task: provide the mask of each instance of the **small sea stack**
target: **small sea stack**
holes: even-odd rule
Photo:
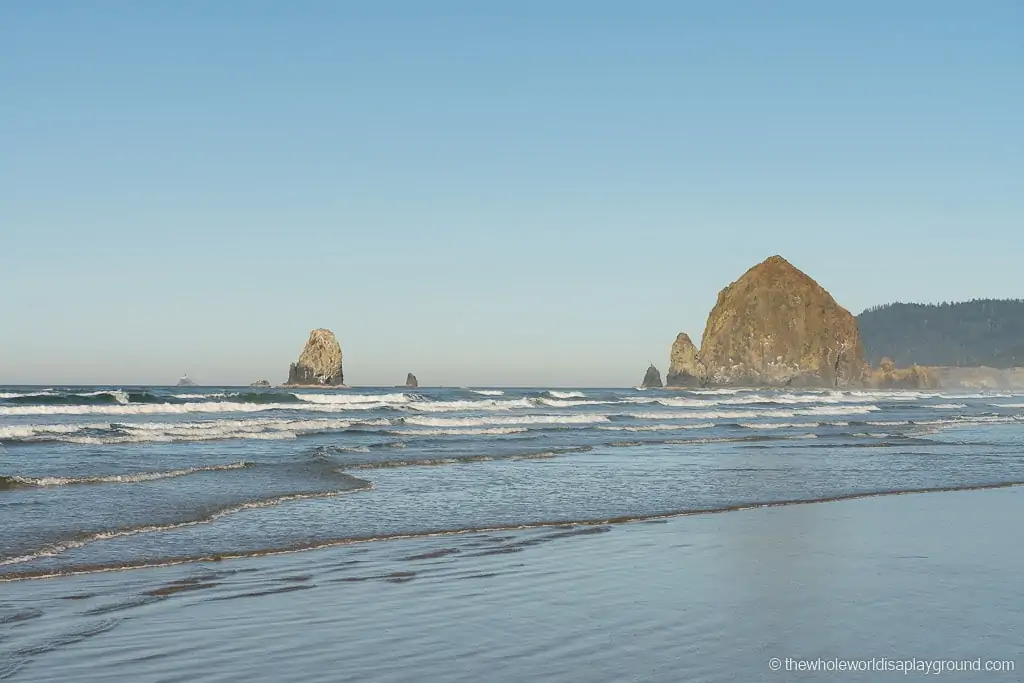
[[[332,331],[324,328],[312,330],[298,361],[290,365],[286,386],[295,387],[344,387],[341,347]]]
[[[271,386],[270,381],[263,379],[252,383],[249,386],[252,388],[270,388]]]
[[[643,379],[641,386],[645,388],[659,388],[663,387],[663,384],[660,372],[653,364],[650,364]]]
[[[407,388],[415,388],[419,387],[417,377],[412,373],[408,373],[407,376],[406,381],[404,386]]]

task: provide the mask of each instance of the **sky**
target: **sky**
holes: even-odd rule
[[[815,278],[852,312],[890,301],[933,301],[1024,296],[1024,2],[965,2],[459,2],[61,1],[8,0],[0,12],[0,384],[169,384],[185,373],[205,385],[284,381],[311,328],[332,328],[342,344],[348,384],[393,386],[414,371],[423,386],[626,386],[638,384],[650,360],[666,372],[669,348],[678,331],[698,338],[719,290],[771,254],[780,254]]]

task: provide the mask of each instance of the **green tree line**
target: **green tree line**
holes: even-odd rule
[[[893,303],[869,308],[857,317],[858,324],[867,360],[875,366],[884,357],[892,358],[899,367],[916,364],[936,366],[986,366],[1001,368],[1024,366],[1024,299],[978,299],[965,302],[945,302],[937,304]]]

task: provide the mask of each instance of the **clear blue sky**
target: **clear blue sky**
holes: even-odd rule
[[[935,301],[1024,295],[1024,2],[360,2],[117,2],[8,0],[0,12],[0,383],[169,383],[185,371],[203,383],[283,382],[311,327],[330,327],[342,341],[350,384],[395,384],[413,370],[424,384],[625,385],[638,383],[649,359],[665,371],[669,346],[679,330],[697,338],[718,291],[762,258],[778,252],[813,276],[851,311],[893,300]]]

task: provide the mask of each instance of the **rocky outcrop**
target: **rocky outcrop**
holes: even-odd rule
[[[252,383],[249,386],[252,388],[268,388],[272,386],[268,380],[263,379]]]
[[[335,336],[330,330],[321,328],[312,331],[297,362],[290,365],[287,386],[307,386],[330,387],[344,386],[341,348]]]
[[[641,386],[645,388],[661,388],[663,385],[660,371],[652,364],[650,364],[646,372]]]
[[[408,373],[407,376],[406,382],[404,386],[407,388],[418,388],[418,381],[416,377],[413,373]]]
[[[186,375],[184,375],[177,382],[176,386],[181,387],[193,387],[198,386],[197,383],[192,380]]]
[[[909,368],[897,368],[892,359],[882,358],[877,369],[871,369],[866,363],[862,378],[864,386],[868,388],[879,389],[934,389],[940,386],[939,374],[932,368],[914,365]]]
[[[685,333],[679,333],[671,348],[670,355],[670,365],[666,379],[666,385],[681,387],[698,386],[704,383],[705,377],[704,369],[698,359],[698,351],[689,336]]]
[[[715,306],[709,315],[699,351],[693,351],[688,339],[681,335],[673,347],[673,367],[670,371],[670,383],[693,379],[704,384],[717,385],[818,387],[855,386],[862,382],[865,366],[862,347],[855,318],[815,281],[780,256],[772,256],[749,270],[720,292]]]

